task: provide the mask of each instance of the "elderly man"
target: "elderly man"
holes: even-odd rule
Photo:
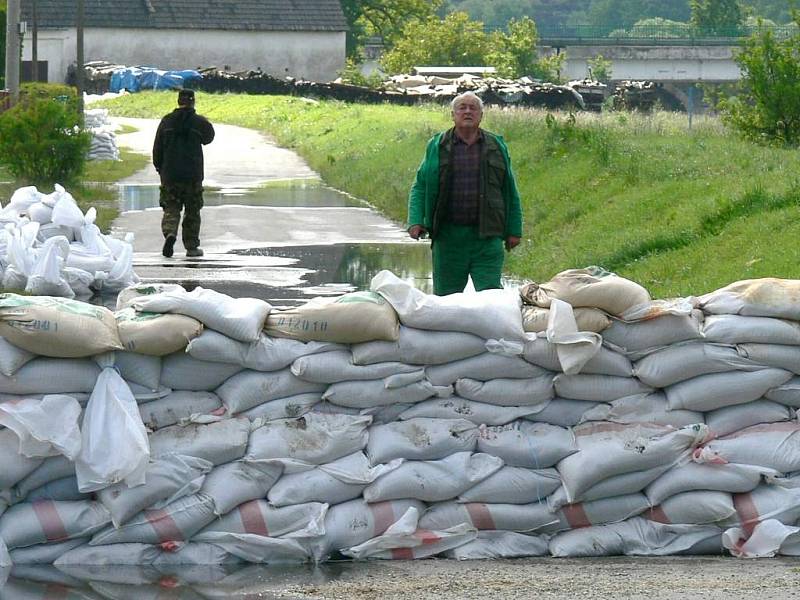
[[[434,294],[441,295],[462,292],[470,275],[476,291],[501,287],[501,275],[504,262],[504,248],[509,251],[521,242],[522,222],[520,201],[506,145],[503,138],[480,128],[483,111],[482,99],[470,91],[456,97],[450,104],[454,127],[433,137],[428,143],[425,156],[418,170],[409,196],[408,219],[408,233],[413,240],[430,235],[432,249]]]

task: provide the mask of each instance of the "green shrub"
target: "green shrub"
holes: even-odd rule
[[[27,82],[20,85],[20,101],[25,102],[31,99],[41,99],[56,100],[63,103],[73,112],[77,114],[78,108],[76,88],[65,84],[53,83]]]
[[[25,100],[0,116],[0,163],[4,164],[15,178],[21,181],[41,186],[49,186],[55,183],[68,184],[74,182],[83,171],[90,142],[90,134],[79,129],[77,113],[65,103],[50,99],[44,99],[28,96]]]

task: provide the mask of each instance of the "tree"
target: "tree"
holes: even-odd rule
[[[691,14],[690,23],[702,32],[720,34],[730,34],[738,30],[744,19],[744,12],[738,0],[690,0]]]
[[[380,36],[387,44],[391,45],[394,39],[398,37],[407,22],[412,19],[423,19],[433,15],[443,0],[341,0],[341,5],[350,29],[347,35],[347,55],[353,57],[358,55],[367,37],[374,36]]]
[[[779,40],[769,28],[759,28],[744,44],[736,60],[742,72],[743,93],[739,96],[723,102],[723,119],[749,138],[764,141],[774,141],[795,146],[800,145],[800,32]],[[795,13],[794,20],[800,27],[800,13]]]
[[[491,49],[487,57],[488,64],[496,67],[499,75],[509,77],[529,76],[538,79],[553,81],[557,79],[559,70],[563,62],[564,55],[539,58],[536,48],[539,39],[537,29],[534,21],[526,16],[519,20],[511,19],[506,26],[507,32],[497,30],[490,35],[490,43]]]

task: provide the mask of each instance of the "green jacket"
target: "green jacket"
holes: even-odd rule
[[[481,192],[479,198],[479,236],[483,238],[499,236],[505,239],[510,236],[522,237],[522,218],[519,194],[516,185],[506,144],[501,136],[484,131],[484,141],[481,159]],[[408,206],[408,226],[420,224],[427,229],[434,240],[444,219],[447,206],[447,196],[449,192],[451,151],[454,127],[433,137],[428,143],[425,156],[418,170],[410,192]]]

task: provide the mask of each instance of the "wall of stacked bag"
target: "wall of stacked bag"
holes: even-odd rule
[[[386,270],[374,277],[370,290],[278,311],[263,301],[165,284],[129,286],[118,295],[117,312],[67,299],[3,294],[0,304],[0,564],[53,563],[62,569],[83,565],[148,565],[313,562],[335,557],[405,559],[441,556],[459,559],[536,556],[719,554],[762,556],[800,554],[800,428],[794,413],[800,402],[800,281],[771,279],[741,281],[699,297],[654,301],[641,285],[597,268],[564,271],[545,284],[440,297],[426,295]]]

